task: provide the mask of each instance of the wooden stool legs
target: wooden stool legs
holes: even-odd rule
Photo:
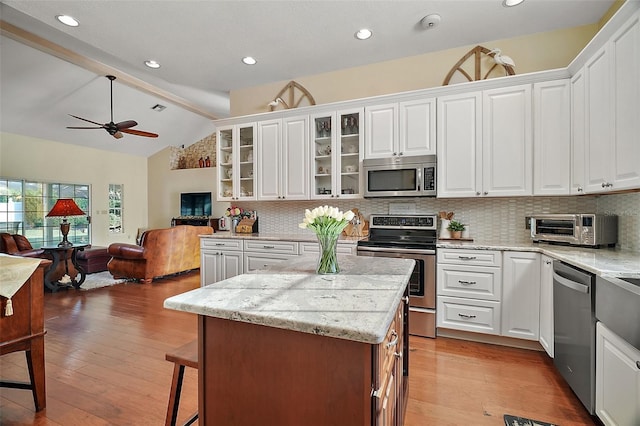
[[[166,360],[174,363],[173,375],[165,425],[168,426],[174,426],[176,425],[185,367],[189,367],[198,369],[198,364],[197,339],[178,348],[173,352],[166,354]],[[190,416],[186,423],[184,423],[185,426],[190,425],[196,421],[198,417],[198,411]]]

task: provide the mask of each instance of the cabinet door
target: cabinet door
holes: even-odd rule
[[[610,91],[610,64],[608,52],[606,47],[597,52],[585,65],[585,100],[586,110],[585,114],[586,124],[586,142],[585,146],[586,164],[586,175],[585,190],[590,193],[606,191],[609,180],[609,175],[611,152],[611,140],[612,136],[611,123],[611,115],[612,105]]]
[[[482,181],[483,195],[494,196],[521,196],[532,195],[532,141],[531,86],[527,84],[518,86],[485,91],[483,95],[483,131],[482,142],[483,176]]]
[[[640,351],[629,344],[608,329],[599,321],[596,328],[596,414],[605,425],[609,426],[640,425]]]
[[[234,168],[233,177],[235,182],[233,187],[238,189],[235,195],[235,199],[248,200],[256,200],[254,173],[255,175],[255,149],[256,131],[255,122],[237,126],[237,155],[234,156]]]
[[[398,120],[398,103],[379,105],[365,108],[365,123],[366,127],[365,138],[365,154],[364,158],[381,158],[393,156],[399,154],[397,145],[398,141],[398,130],[397,126]]]
[[[289,200],[302,200],[309,199],[309,171],[308,158],[309,136],[308,130],[309,126],[309,120],[308,116],[302,116],[283,119],[283,134],[281,145],[282,166],[280,169],[281,189],[281,198]]]
[[[243,273],[243,253],[239,251],[240,252],[222,252],[221,256],[219,256],[220,260],[219,280],[223,280],[239,275]]]
[[[571,142],[570,133],[570,90],[569,79],[534,84],[534,133],[534,156],[533,160],[534,170],[534,180],[533,195],[568,195],[570,191]]]
[[[526,252],[504,252],[503,257],[502,314],[501,325],[502,335],[529,340],[539,340],[539,317],[540,285],[540,257],[538,253]]]
[[[218,261],[220,257],[220,252],[216,251],[201,250],[201,264],[200,271],[201,287],[217,282],[219,280],[218,278],[219,268]]]
[[[336,114],[323,114],[310,116],[311,133],[312,137],[310,153],[312,182],[310,195],[312,199],[317,199],[328,198],[336,194],[334,191],[337,171],[338,171],[335,159],[337,155],[335,151],[336,141],[335,135],[337,131],[336,124]]]
[[[554,343],[553,339],[554,335],[553,319],[553,263],[551,258],[545,255],[541,255],[540,290],[540,320],[539,341],[549,356],[552,358],[554,357]]]
[[[337,118],[340,126],[338,136],[337,144],[335,148],[336,176],[336,184],[334,193],[337,197],[348,198],[362,198],[361,166],[364,141],[364,136],[360,125],[365,109],[359,108],[355,109],[343,110],[337,112]]]
[[[280,198],[279,175],[279,171],[281,167],[280,152],[281,124],[281,120],[271,120],[258,122],[257,126],[258,148],[258,200],[276,200]]]
[[[402,155],[436,155],[436,135],[435,128],[436,108],[435,99],[424,99],[422,100],[402,102],[399,105],[399,153]]]
[[[612,38],[610,51],[613,67],[612,84],[613,82],[612,95],[614,102],[614,112],[612,145],[611,184],[610,189],[615,190],[640,188],[640,145],[639,141],[640,129],[640,13],[636,13]]]
[[[437,180],[437,197],[474,197],[480,195],[480,190],[482,179],[481,169],[482,165],[481,112],[481,92],[475,92],[466,94],[440,97],[437,101],[437,147],[438,157]]]
[[[218,181],[217,201],[231,201],[234,195],[233,176],[230,174],[233,173],[233,140],[234,126],[221,126],[216,131],[218,168],[217,166]]]
[[[585,83],[584,70],[582,69],[572,77],[571,82],[571,188],[570,190],[571,194],[584,194],[585,176],[585,131],[586,127],[585,114],[586,109],[585,104]]]

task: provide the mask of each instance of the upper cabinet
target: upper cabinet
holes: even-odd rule
[[[436,154],[435,131],[436,104],[435,99],[431,98],[369,106],[365,108],[365,153],[364,158],[386,158],[396,156],[407,156],[430,155]]]
[[[254,122],[245,124],[220,127],[217,130],[218,191],[217,200],[255,200],[255,182],[254,178],[255,168],[254,150],[256,134],[256,127]]]
[[[534,178],[533,195],[569,195],[571,182],[569,165],[571,161],[570,112],[570,88],[569,79],[534,84],[533,89],[534,156],[533,160],[534,170],[533,176]]]
[[[258,179],[258,200],[304,200],[309,199],[309,167],[308,163],[309,141],[309,115],[272,120],[258,121],[257,126],[258,155],[257,159]]]
[[[360,125],[363,113],[363,108],[313,115],[310,120],[312,140],[311,147],[312,181],[311,194],[311,199],[338,198],[361,198],[362,192],[360,174],[362,156],[363,136]]]
[[[636,13],[611,38],[608,43],[589,59],[583,69],[585,76],[585,117],[586,191],[592,193],[623,190],[640,187],[640,145],[637,138],[640,133],[640,71],[640,13]]]
[[[514,196],[532,195],[532,148],[531,85],[523,85],[442,97],[438,98],[437,117],[438,187],[438,197]]]
[[[585,180],[585,138],[586,124],[585,115],[586,111],[585,102],[585,83],[584,70],[580,70],[571,79],[571,147],[570,182],[570,194],[584,194]]]

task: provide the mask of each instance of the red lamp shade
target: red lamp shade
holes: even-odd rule
[[[63,220],[60,225],[61,232],[63,236],[63,240],[57,245],[60,247],[70,247],[74,245],[68,241],[67,236],[71,225],[67,221],[66,216],[80,216],[85,214],[76,204],[73,199],[58,199],[55,204],[46,217],[63,217]]]
[[[73,199],[68,198],[66,199],[58,199],[55,204],[46,217],[57,217],[78,216],[86,215],[76,204]]]

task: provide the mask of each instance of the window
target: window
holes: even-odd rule
[[[86,184],[71,184],[38,182],[23,180],[0,179],[0,232],[6,232],[14,234],[21,234],[27,237],[34,248],[44,246],[55,245],[63,239],[59,227],[62,218],[55,217],[47,218],[47,214],[59,198],[73,198],[77,205],[86,213],[90,213],[90,186]],[[91,241],[88,216],[68,217],[71,227],[68,237],[69,241],[79,244],[87,244]]]
[[[123,231],[122,214],[123,184],[109,184],[109,233],[122,233]]]

